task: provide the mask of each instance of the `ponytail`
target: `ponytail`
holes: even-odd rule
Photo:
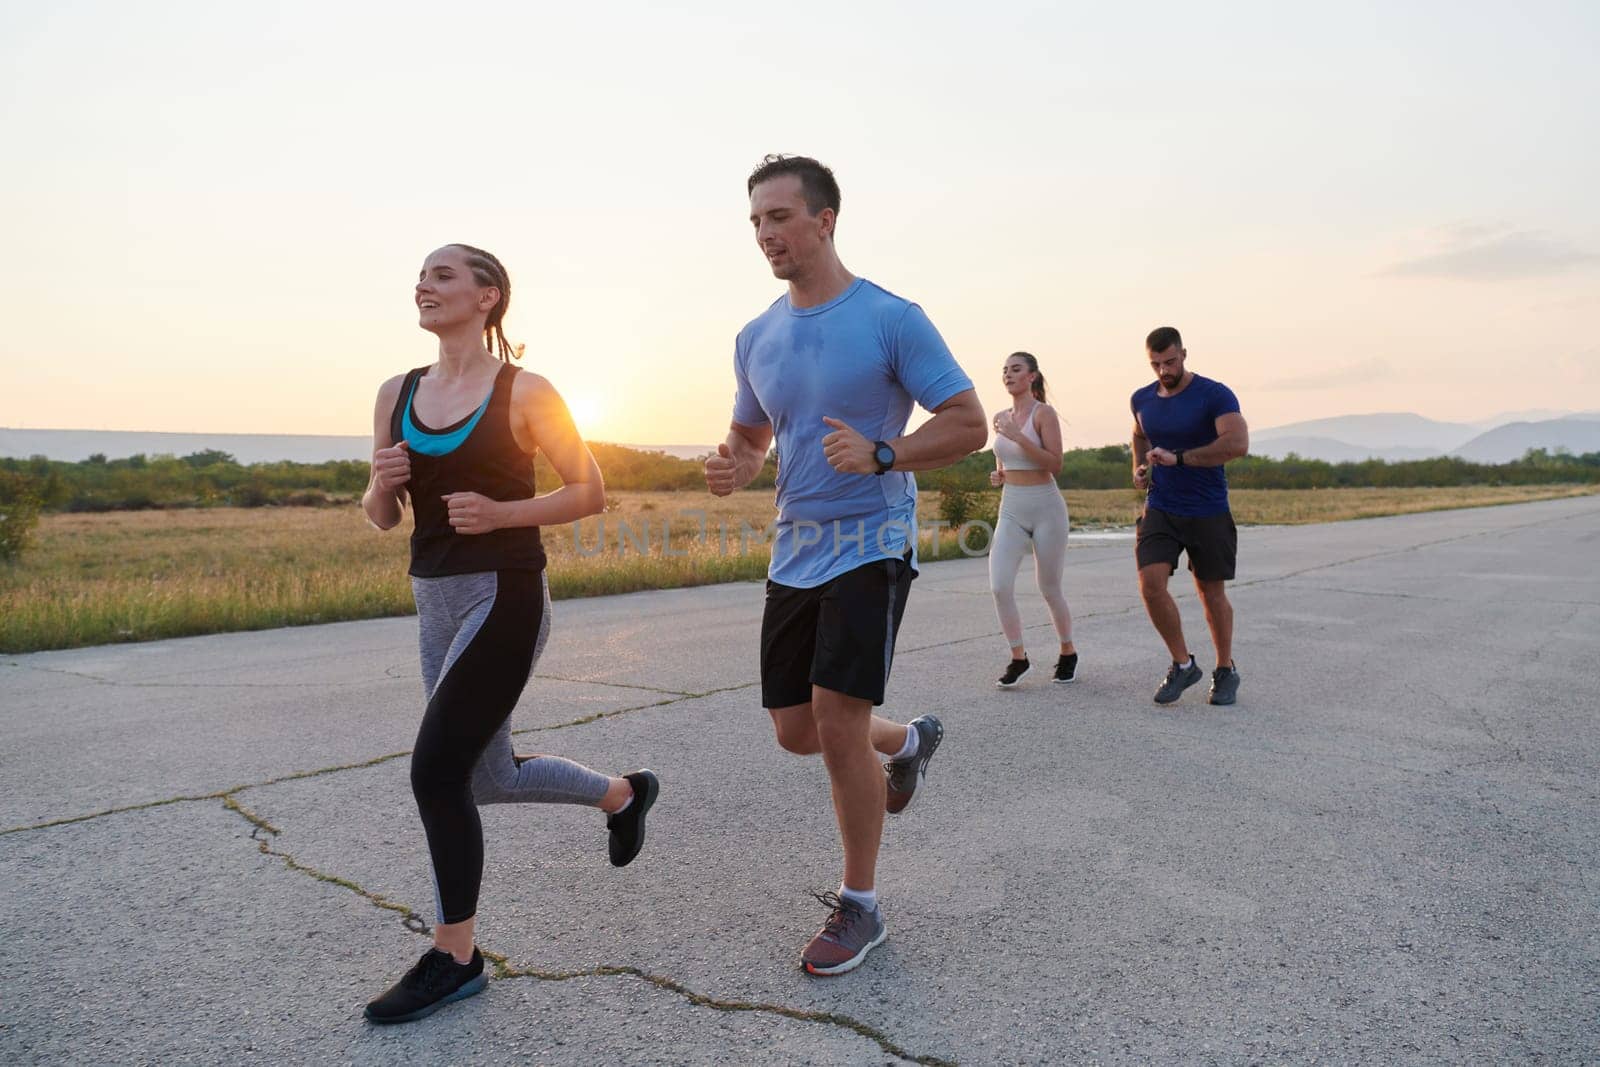
[[[1039,368],[1037,359],[1031,353],[1021,351],[1011,353],[1010,359],[1022,359],[1036,376],[1030,387],[1032,395],[1040,403],[1046,402],[1046,391],[1045,378]]]

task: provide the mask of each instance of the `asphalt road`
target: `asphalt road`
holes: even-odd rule
[[[878,881],[891,937],[857,972],[831,980],[805,977],[796,955],[826,914],[807,893],[838,884],[837,844],[823,768],[777,749],[757,689],[758,583],[558,603],[552,643],[515,716],[522,750],[560,753],[614,772],[650,765],[664,783],[643,857],[621,872],[607,866],[602,817],[571,807],[490,808],[479,942],[506,960],[487,992],[414,1026],[374,1029],[358,1013],[426,947],[414,915],[431,916],[431,887],[405,759],[421,709],[413,618],[0,658],[0,1062],[696,1063],[1075,1062],[1579,1063],[1600,1060],[1600,570],[1600,498],[1579,499],[1319,526],[1241,530],[1236,653],[1244,684],[1237,707],[1209,708],[1201,685],[1170,709],[1150,703],[1166,659],[1137,599],[1129,540],[1077,540],[1069,553],[1067,586],[1082,657],[1081,682],[1053,687],[1039,668],[1014,692],[991,686],[1006,661],[981,559],[929,565],[914,585],[886,710],[900,719],[935,710],[948,729],[924,791],[888,827]],[[1037,662],[1054,658],[1044,605],[1023,596]],[[1179,576],[1185,622],[1204,667],[1212,666],[1196,600]]]

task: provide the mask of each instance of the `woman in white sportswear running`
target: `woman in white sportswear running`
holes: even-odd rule
[[[1029,669],[1021,618],[1015,596],[1015,581],[1024,555],[1032,543],[1038,589],[1047,603],[1061,646],[1053,680],[1059,684],[1074,681],[1078,659],[1072,637],[1071,614],[1061,587],[1070,519],[1065,502],[1055,480],[1062,468],[1063,444],[1059,417],[1046,401],[1045,381],[1034,355],[1016,351],[1003,364],[1003,381],[1012,401],[1011,407],[994,415],[996,470],[990,475],[991,485],[1003,486],[1000,509],[989,553],[989,576],[997,614],[1013,657],[996,686],[1011,689]]]

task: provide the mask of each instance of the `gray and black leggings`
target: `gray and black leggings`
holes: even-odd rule
[[[494,803],[564,803],[596,806],[610,785],[607,777],[561,757],[543,756],[517,764],[513,756],[510,715],[547,641],[550,625],[549,587],[542,571],[507,570],[411,579],[419,617],[422,674],[428,701],[412,756],[411,782],[429,844],[437,898],[437,921],[459,923],[475,915],[483,868],[483,836],[476,805]]]

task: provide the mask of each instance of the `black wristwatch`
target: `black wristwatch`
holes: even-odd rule
[[[1178,449],[1173,452],[1175,459],[1175,466],[1180,467],[1184,466],[1184,449]]]
[[[896,460],[896,454],[890,445],[883,441],[874,441],[874,457],[878,467],[876,474],[881,476],[892,468]]]

